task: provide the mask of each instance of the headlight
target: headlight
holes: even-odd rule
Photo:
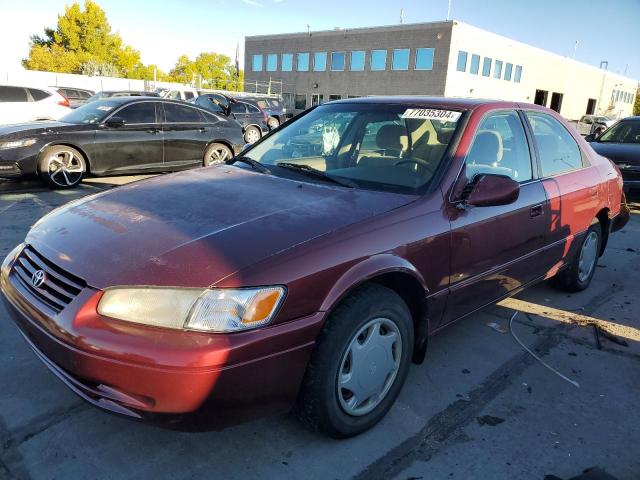
[[[286,294],[283,286],[274,287],[233,289],[191,289],[152,287],[117,287],[105,290],[97,309],[99,314],[120,320],[154,326],[177,329],[185,329],[210,332],[232,332],[250,329],[266,325],[271,321]]]
[[[0,142],[0,149],[10,149],[24,147],[32,146],[36,143],[36,139],[23,139],[19,140]]]

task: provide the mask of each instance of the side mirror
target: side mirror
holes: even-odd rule
[[[595,141],[596,137],[596,134],[594,133],[590,134],[589,134],[584,137],[585,141],[590,142],[591,142]]]
[[[470,192],[466,197],[465,204],[480,207],[507,205],[513,203],[518,199],[519,195],[520,187],[518,183],[509,177],[501,175],[489,174],[481,174],[475,178]]]
[[[105,123],[105,125],[110,128],[120,128],[124,126],[125,126],[125,120],[120,117],[115,116],[108,119]]]

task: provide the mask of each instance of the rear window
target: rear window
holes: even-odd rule
[[[0,102],[27,102],[28,100],[27,93],[25,89],[21,87],[5,86],[0,86]]]
[[[52,95],[48,92],[39,89],[35,89],[31,88],[29,89],[28,89],[34,101],[39,101],[49,97]]]
[[[252,114],[260,113],[260,109],[257,107],[253,105],[249,104],[247,104],[247,109],[249,113],[254,113]]]

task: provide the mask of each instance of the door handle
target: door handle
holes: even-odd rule
[[[160,129],[156,128],[152,128],[147,130],[147,133],[155,134],[160,132]]]
[[[543,212],[543,205],[541,204],[539,204],[532,207],[531,206],[530,213],[530,217],[532,218],[540,216]]]
[[[198,132],[203,133],[207,132],[206,131],[206,129],[204,128],[200,128],[199,127]]]

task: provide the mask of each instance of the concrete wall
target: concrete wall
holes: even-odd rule
[[[16,70],[8,72],[0,72],[0,84],[20,85],[31,86],[58,86],[82,88],[95,91],[110,90],[145,90],[145,80],[133,80],[121,78],[92,76],[27,70]],[[147,82],[147,90],[151,90],[157,87],[178,87],[183,85],[177,83],[163,82]]]
[[[453,28],[445,94],[447,96],[502,99],[534,103],[536,89],[549,91],[547,105],[550,106],[552,91],[564,94],[560,114],[569,119],[578,119],[586,112],[588,99],[592,98],[597,100],[596,113],[609,115],[614,118],[624,117],[632,114],[633,102],[627,104],[623,101],[611,102],[613,89],[635,94],[638,81],[613,73],[500,36],[456,21]],[[504,70],[507,62],[517,65],[522,65],[522,75],[520,83],[515,82],[512,75],[511,81],[504,80]],[[457,72],[458,50],[468,51],[467,72]],[[477,75],[468,72],[472,54],[480,54],[480,69]],[[492,67],[489,78],[481,75],[484,57],[492,58]],[[502,79],[493,78],[496,59],[503,61]]]
[[[451,22],[437,22],[437,23],[354,29],[292,34],[245,37],[245,85],[248,91],[253,81],[266,85],[270,79],[282,81],[282,92],[297,94],[323,94],[326,102],[329,95],[356,96],[398,94],[443,95],[449,55]],[[274,54],[278,54],[278,72],[252,72],[253,54]],[[415,49],[423,47],[435,48],[433,70],[414,70],[415,60]],[[394,48],[410,48],[409,70],[399,71],[391,70],[392,52]],[[371,50],[387,49],[387,63],[385,71],[371,71],[369,63]],[[366,50],[365,71],[350,71],[350,52],[355,50]],[[330,71],[330,52],[347,52],[345,71]],[[313,52],[327,52],[327,70],[323,72],[312,72]],[[309,52],[311,57],[310,72],[296,72],[296,56],[297,52]],[[282,72],[280,68],[281,53],[294,53],[293,72]]]

